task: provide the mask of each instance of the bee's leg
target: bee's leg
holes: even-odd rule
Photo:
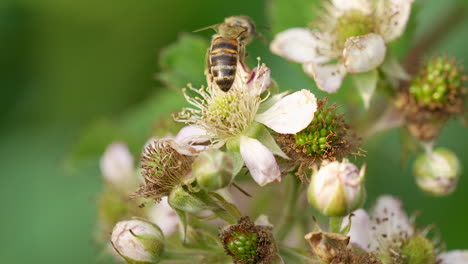
[[[214,80],[211,71],[211,65],[210,54],[211,48],[212,47],[208,48],[205,57],[205,68],[204,73],[206,77],[208,85],[210,83],[213,83]]]
[[[243,69],[247,72],[251,71],[245,62],[246,52],[245,45],[240,42],[239,41],[239,46],[238,51],[239,55],[238,60],[241,65],[242,65]]]

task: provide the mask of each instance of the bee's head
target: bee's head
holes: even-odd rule
[[[252,19],[246,16],[232,16],[225,19],[224,23],[220,25],[219,30],[219,34],[226,38],[239,39],[245,43],[249,43],[257,33],[256,32],[255,25]]]

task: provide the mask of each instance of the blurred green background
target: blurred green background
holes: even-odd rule
[[[179,109],[183,102],[181,96],[154,78],[154,74],[161,70],[157,59],[162,47],[176,41],[178,34],[223,21],[223,17],[239,14],[249,15],[260,25],[269,26],[265,1],[236,0],[227,2],[211,0],[198,1],[184,0],[163,1],[159,0],[118,1],[26,0],[2,0],[0,4],[1,68],[0,125],[0,182],[1,220],[0,250],[2,263],[97,263],[100,250],[93,241],[96,215],[95,199],[102,187],[98,164],[99,155],[106,144],[115,139],[130,141],[137,147],[149,134],[151,123],[161,115]],[[368,153],[368,206],[378,194],[389,193],[402,198],[408,211],[422,211],[417,223],[437,225],[449,249],[468,248],[465,225],[468,217],[468,175],[465,169],[456,193],[444,198],[431,198],[418,191],[408,166],[401,170],[399,166],[399,131],[392,131],[373,139],[364,146]],[[294,65],[268,53],[268,45],[256,40],[249,49],[250,54],[260,55],[272,69],[272,74],[283,72],[278,81],[282,89],[315,88],[310,80]],[[468,21],[465,16],[434,48],[435,53],[453,55],[467,62]],[[438,144],[454,151],[468,170],[468,153],[467,128],[452,121],[444,130]],[[417,19],[419,27],[417,37],[429,31],[457,1],[426,0],[424,5]],[[85,158],[79,161],[79,167],[68,159],[70,153],[80,154]],[[208,31],[196,34],[208,39],[212,33]],[[89,145],[82,148],[75,146],[79,140]],[[270,41],[272,32],[261,28]],[[295,3],[304,1],[286,1],[293,9]],[[293,25],[298,14],[290,14]],[[82,134],[95,136],[83,140]],[[466,0],[457,2],[467,5]]]

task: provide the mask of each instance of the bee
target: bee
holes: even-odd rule
[[[244,65],[245,52],[245,47],[254,37],[259,35],[256,31],[255,23],[248,16],[233,16],[225,18],[224,23],[222,23],[206,27],[195,31],[196,32],[210,28],[212,28],[217,32],[212,39],[210,48],[208,49],[207,56],[206,75],[211,82],[215,82],[220,89],[225,92],[229,91],[234,81],[236,74],[238,62],[242,65]]]

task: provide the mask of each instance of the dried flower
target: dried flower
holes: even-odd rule
[[[348,247],[350,237],[338,233],[318,232],[311,232],[305,236],[305,237],[312,249],[312,253],[320,258],[324,263],[337,264],[382,264],[373,254],[367,253],[355,252]]]
[[[137,192],[136,196],[148,197],[153,199],[157,202],[159,202],[163,196],[169,196],[174,189],[184,183],[191,171],[191,166],[193,161],[193,157],[182,153],[190,152],[189,148],[178,144],[177,142],[171,139],[158,139],[147,146],[144,151],[141,162],[142,173],[144,177],[144,183]]]

